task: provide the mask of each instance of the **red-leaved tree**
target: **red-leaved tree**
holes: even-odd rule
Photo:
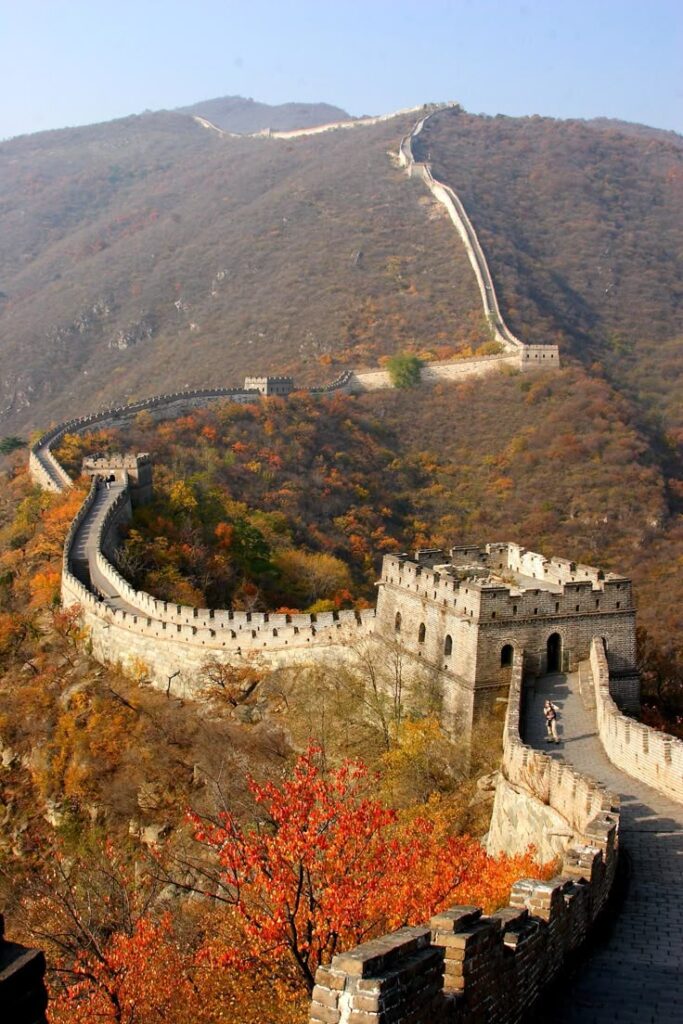
[[[291,958],[307,988],[313,987],[316,968],[340,950],[402,925],[425,921],[430,914],[450,903],[475,902],[489,909],[505,902],[513,879],[537,870],[531,857],[491,859],[475,839],[448,834],[447,823],[437,817],[419,817],[402,824],[396,813],[368,795],[372,781],[364,765],[350,761],[325,775],[318,750],[312,746],[297,762],[291,777],[280,785],[260,785],[252,779],[247,783],[263,815],[257,827],[245,829],[230,812],[210,824],[193,815],[195,838],[211,851],[216,869],[210,891],[215,898],[229,904],[241,919],[248,953],[259,960]],[[213,941],[212,954],[226,966],[245,957],[245,947],[222,948]]]

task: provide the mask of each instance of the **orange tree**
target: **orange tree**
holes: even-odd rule
[[[505,902],[513,879],[535,870],[531,857],[490,859],[476,839],[449,834],[444,821],[416,816],[402,823],[395,812],[367,794],[372,780],[362,763],[347,761],[331,772],[324,773],[319,750],[312,746],[297,762],[291,776],[280,784],[247,782],[262,815],[257,826],[246,830],[232,813],[225,812],[210,824],[193,815],[196,839],[210,850],[215,866],[207,892],[232,907],[243,924],[244,944],[223,950],[222,963],[232,965],[247,953],[257,959],[293,963],[304,986],[312,990],[316,968],[339,951],[382,932],[421,921],[450,902],[477,902],[489,910]]]

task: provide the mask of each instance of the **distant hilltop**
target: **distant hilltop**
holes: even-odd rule
[[[249,134],[262,131],[269,128],[273,130],[290,130],[313,127],[343,120],[354,119],[344,109],[325,103],[301,103],[293,102],[277,105],[270,105],[239,96],[227,96],[203,101],[188,106],[177,108],[175,112],[205,118],[223,131],[241,134]]]

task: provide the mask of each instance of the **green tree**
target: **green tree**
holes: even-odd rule
[[[422,362],[417,356],[404,353],[400,353],[390,358],[387,364],[387,369],[391,380],[394,387],[405,389],[415,387],[420,383]]]
[[[23,438],[13,435],[0,438],[0,455],[7,455],[16,450],[26,447],[26,442]]]

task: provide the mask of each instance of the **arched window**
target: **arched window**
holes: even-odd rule
[[[397,612],[395,616],[395,632],[400,633],[402,620],[401,613]]]
[[[512,644],[507,644],[502,647],[500,661],[501,667],[508,667],[512,665],[513,661],[514,649]]]
[[[447,657],[451,655],[452,653],[453,644],[451,635],[447,635],[445,639],[444,648],[444,655]]]
[[[425,639],[426,631],[425,623],[421,623],[419,627],[418,638],[418,643],[424,643]]]

